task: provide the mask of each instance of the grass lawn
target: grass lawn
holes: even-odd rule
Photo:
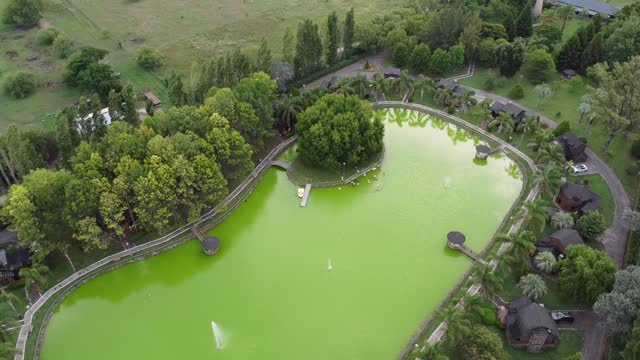
[[[473,77],[459,81],[463,84],[482,90],[487,79],[491,78],[496,80],[497,87],[491,92],[507,97],[510,90],[515,84],[520,84],[524,89],[524,98],[515,101],[534,109],[553,120],[557,122],[568,121],[571,125],[571,131],[578,136],[587,138],[589,146],[612,168],[624,186],[629,195],[633,197],[636,190],[637,179],[626,172],[627,166],[634,161],[630,154],[631,141],[618,134],[605,154],[603,147],[608,138],[608,131],[596,123],[593,127],[589,128],[585,122],[579,122],[579,114],[577,110],[581,96],[585,93],[586,89],[571,89],[566,81],[562,81],[559,74],[554,74],[554,81],[560,81],[560,87],[556,94],[545,100],[536,109],[537,98],[534,92],[534,85],[517,73],[511,80],[501,77],[495,69],[477,69]]]
[[[604,1],[607,3],[614,6],[621,8],[627,5],[630,5],[638,2],[640,0],[610,0],[608,1]]]

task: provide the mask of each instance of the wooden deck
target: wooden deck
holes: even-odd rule
[[[311,187],[312,187],[310,183],[307,183],[305,187],[304,194],[301,200],[300,206],[302,207],[306,207],[310,195]]]

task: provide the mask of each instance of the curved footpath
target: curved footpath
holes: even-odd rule
[[[149,253],[148,251],[170,243],[185,236],[188,240],[193,237],[191,233],[191,226],[201,224],[213,218],[220,213],[227,214],[227,205],[243,194],[245,190],[253,184],[256,179],[260,178],[271,165],[272,160],[280,154],[297,140],[298,136],[294,135],[278,145],[260,162],[241,184],[236,187],[221,203],[195,221],[153,241],[136,246],[106,257],[72,274],[45,292],[25,313],[24,320],[19,333],[16,346],[17,352],[13,360],[24,360],[27,341],[28,337],[32,331],[36,312],[52,298],[60,293],[85,282],[101,274],[100,270],[108,270],[117,266],[123,258],[138,260],[162,251],[160,250]],[[134,258],[138,253],[144,255],[139,259]],[[49,314],[46,312],[41,315],[45,320]],[[40,336],[41,330],[39,328],[37,336]],[[49,312],[53,311],[54,307],[49,308]],[[47,326],[45,322],[40,326]]]

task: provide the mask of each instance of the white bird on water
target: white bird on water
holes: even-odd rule
[[[332,265],[330,257],[328,260],[328,271],[332,271],[333,268]]]

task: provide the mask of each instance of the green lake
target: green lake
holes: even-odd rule
[[[446,233],[454,229],[465,233],[468,247],[481,252],[520,193],[523,183],[518,167],[504,155],[492,156],[485,162],[474,161],[477,138],[449,123],[412,111],[388,110],[375,113],[387,117],[385,133],[386,154],[383,166],[358,180],[360,185],[312,189],[308,206],[301,209],[296,186],[290,183],[283,171],[271,168],[245,204],[211,232],[221,239],[221,251],[213,257],[205,256],[196,240],[162,254],[108,273],[83,285],[62,302],[49,323],[41,358],[45,360],[184,359],[303,359],[307,360],[346,359],[388,360],[396,357],[421,323],[471,265],[469,258],[446,247]]]

